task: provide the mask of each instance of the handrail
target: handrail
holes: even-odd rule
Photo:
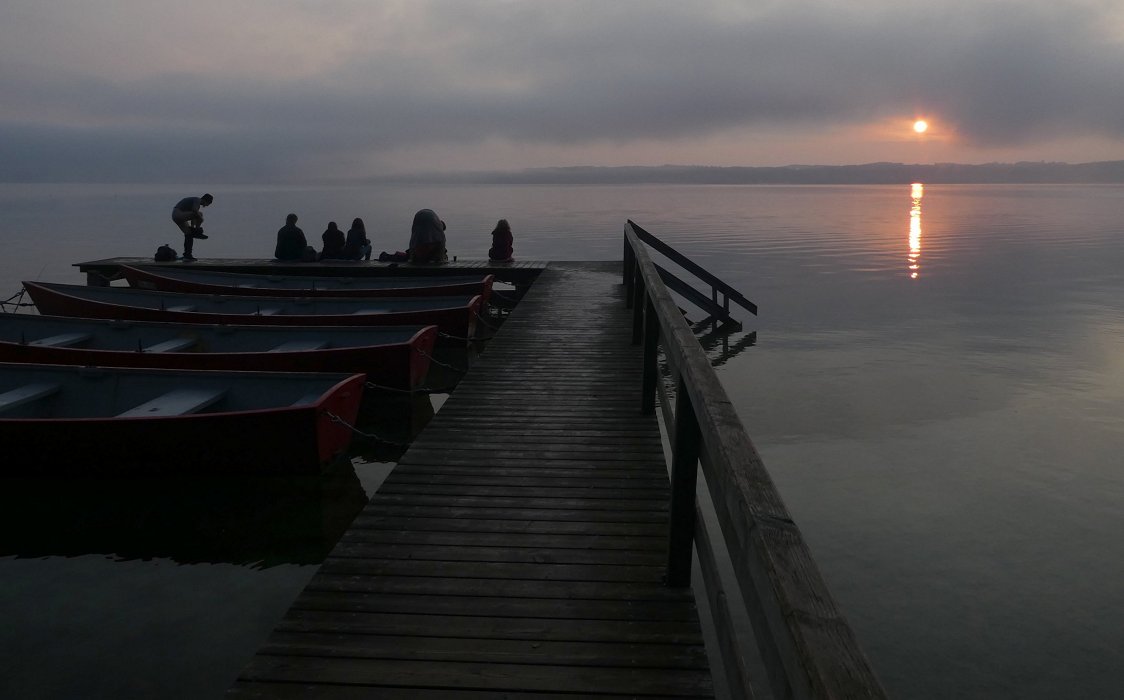
[[[627,220],[627,226],[631,226],[639,239],[688,271],[704,282],[710,285],[712,289],[712,298],[717,304],[719,291],[724,296],[725,320],[729,320],[729,300],[733,301],[756,316],[758,312],[757,306],[738,291],[667,244],[631,220]]]
[[[885,698],[885,692],[826,585],[808,549],[705,354],[660,277],[632,221],[625,225],[625,283],[634,313],[634,342],[644,344],[644,375],[640,410],[653,413],[659,379],[656,361],[657,345],[661,345],[676,382],[675,410],[667,426],[672,450],[671,494],[667,581],[670,586],[689,586],[692,545],[698,547],[708,598],[723,607],[729,602],[714,571],[710,536],[696,511],[695,482],[700,461],[722,533],[716,542],[724,542],[775,698]],[[739,670],[744,651],[720,615],[715,620],[727,667]],[[731,688],[740,697],[753,697],[751,687]]]

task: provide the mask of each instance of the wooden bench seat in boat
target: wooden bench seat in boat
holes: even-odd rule
[[[47,382],[38,382],[28,384],[0,393],[0,413],[51,395],[61,390],[59,384]]]
[[[194,413],[221,400],[226,394],[226,389],[206,389],[184,388],[171,391],[119,414],[119,417],[137,417],[176,416]]]
[[[316,339],[311,340],[294,340],[283,343],[269,350],[268,352],[289,352],[319,350],[325,348],[328,344],[326,340]]]
[[[308,405],[313,403],[321,397],[321,393],[311,393],[301,397],[290,405],[295,406]]]
[[[71,347],[89,341],[92,337],[91,333],[77,332],[64,333],[37,339],[29,342],[28,345],[46,347]]]
[[[194,345],[196,341],[190,338],[176,338],[164,341],[143,348],[144,352],[160,353],[163,352],[173,352],[186,349]]]

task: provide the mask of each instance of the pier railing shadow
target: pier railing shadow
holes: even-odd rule
[[[634,313],[634,343],[643,343],[644,371],[640,411],[655,413],[657,393],[671,448],[671,490],[666,581],[670,587],[690,586],[693,554],[695,550],[731,697],[754,697],[746,661],[759,652],[774,698],[882,698],[885,692],[830,591],[706,355],[670,293],[663,272],[653,263],[645,245],[655,238],[629,220],[624,229],[624,278],[628,304]],[[727,557],[756,641],[757,653],[733,623],[730,608],[740,596],[727,594],[718,561]],[[710,533],[696,497],[697,474],[701,463],[720,533]],[[674,379],[674,398],[668,393],[658,371],[657,356],[661,347]],[[704,282],[721,282],[711,275]]]

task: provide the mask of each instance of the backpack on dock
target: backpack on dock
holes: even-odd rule
[[[177,251],[172,248],[169,245],[165,244],[158,247],[154,257],[154,260],[158,262],[175,261],[178,257]]]

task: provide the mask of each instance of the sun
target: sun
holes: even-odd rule
[[[929,125],[925,120],[918,120],[913,123],[913,129],[916,133],[921,134],[925,133],[928,129]]]

